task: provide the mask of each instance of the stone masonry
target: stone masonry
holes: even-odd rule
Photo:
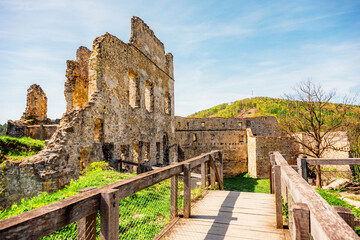
[[[20,162],[9,162],[3,172],[0,180],[4,189],[1,193],[0,202],[1,207],[7,207],[13,202],[17,202],[22,198],[28,198],[44,191],[53,192],[63,187],[73,179],[78,178],[81,170],[87,167],[91,162],[107,160],[115,168],[119,167],[118,159],[155,165],[165,165],[177,160],[174,119],[174,85],[173,58],[170,52],[165,54],[164,45],[156,37],[151,29],[139,17],[133,17],[131,21],[131,34],[130,43],[125,43],[109,33],[104,34],[94,40],[92,52],[84,47],[80,47],[77,52],[76,60],[67,62],[68,67],[66,72],[65,95],[67,102],[67,110],[61,120],[59,127],[41,152]]]
[[[250,168],[252,162],[257,160],[249,157],[256,152],[248,152],[249,145],[248,141],[247,129],[251,129],[256,136],[273,137],[280,139],[282,134],[275,117],[265,116],[260,117],[244,118],[188,118],[176,117],[176,137],[178,144],[178,160],[182,161],[201,154],[215,149],[219,149],[223,151],[224,170],[224,176],[228,177],[235,176],[241,173],[248,171],[248,165],[250,174],[253,175]],[[275,148],[270,151],[283,151],[283,147]],[[267,177],[263,174],[255,174],[256,177]]]
[[[8,120],[7,134],[8,136],[20,138],[23,137],[29,137],[42,140],[49,139],[53,134],[56,130],[58,126],[57,121],[52,121],[47,118],[47,99],[46,95],[40,86],[36,84],[32,84],[27,91],[27,99],[26,108],[24,113],[20,120],[14,121]]]
[[[34,119],[38,121],[46,121],[47,119],[47,99],[46,95],[40,86],[36,84],[34,84],[30,86],[30,87],[27,91],[27,103],[25,111],[21,119],[28,119],[26,118]]]

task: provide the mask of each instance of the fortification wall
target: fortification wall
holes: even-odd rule
[[[224,167],[224,176],[228,177],[237,175],[248,171],[248,166],[251,166],[249,155],[254,154],[254,152],[248,152],[248,140],[246,132],[246,127],[252,127],[257,134],[272,135],[280,135],[281,132],[278,126],[276,119],[272,117],[236,118],[188,118],[176,117],[175,121],[176,127],[176,138],[178,145],[178,154],[179,160],[187,159],[211,150],[218,149],[223,151]]]
[[[248,161],[249,163],[248,167],[248,171],[250,176],[256,178],[269,178],[269,172],[268,168],[270,161],[269,153],[275,151],[280,152],[286,156],[286,159],[290,165],[296,165],[297,154],[297,150],[293,138],[284,136],[266,136],[268,137],[260,136],[253,136],[251,129],[247,129],[248,145]]]
[[[237,130],[239,129],[244,130],[247,128],[251,128],[254,136],[281,136],[282,134],[281,130],[275,117],[269,116],[259,116],[261,117],[239,118],[223,118],[219,117],[209,118],[190,118],[176,117],[176,131],[193,130],[211,130],[215,129],[222,130]]]
[[[87,167],[91,162],[105,160],[109,161],[113,167],[120,168],[119,163],[114,159],[119,159],[150,164],[168,164],[172,161],[177,161],[175,148],[170,146],[175,146],[174,103],[174,79],[169,74],[169,68],[173,72],[172,62],[166,63],[166,59],[172,60],[171,54],[164,55],[157,64],[156,60],[159,55],[151,56],[155,52],[149,51],[147,55],[139,50],[143,49],[126,43],[107,33],[94,40],[93,48],[87,60],[87,49],[82,48],[78,50],[77,61],[68,61],[67,80],[65,87],[65,92],[67,103],[67,111],[63,116],[58,129],[41,152],[21,162],[10,162],[4,170],[0,180],[5,188],[0,199],[0,205],[6,207],[12,202],[25,198],[31,197],[43,191],[53,192],[69,183],[71,179],[78,178],[81,170]],[[156,42],[161,42],[153,35],[144,37],[143,33],[135,29],[139,29],[147,33],[152,32],[147,25],[135,17],[132,21],[132,41],[164,53],[163,46],[151,46]],[[80,86],[87,85],[87,100]],[[88,71],[82,67],[88,61]],[[79,102],[75,102],[76,96],[82,96]],[[25,183],[24,176],[28,176],[29,181]]]
[[[7,134],[9,136],[18,138],[25,137],[30,137],[34,139],[42,140],[46,140],[50,139],[57,129],[57,127],[60,125],[49,122],[33,125],[34,124],[26,125],[19,121],[14,122],[10,121],[8,121]]]

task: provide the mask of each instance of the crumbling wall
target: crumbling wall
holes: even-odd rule
[[[22,119],[28,119],[26,118],[34,119],[40,121],[46,121],[47,119],[47,99],[46,95],[40,86],[36,84],[34,84],[30,86],[30,87],[27,91],[27,102],[25,111],[22,117]]]
[[[267,173],[268,165],[268,155],[269,151],[279,151],[290,154],[294,153],[291,139],[281,136],[282,133],[275,117],[269,116],[259,116],[261,117],[241,118],[186,118],[176,117],[176,138],[178,142],[178,156],[180,161],[215,149],[223,150],[224,166],[224,176],[228,177],[237,175],[244,172],[249,172],[251,176],[265,178]],[[290,158],[295,160],[295,154]]]
[[[49,139],[56,130],[58,125],[54,122],[47,118],[47,98],[45,94],[39,85],[34,84],[29,87],[27,91],[27,102],[25,111],[22,116],[20,120],[15,121],[9,120],[8,122],[7,131],[6,135],[9,136],[18,138],[25,137],[30,137],[36,139],[42,140]]]
[[[270,162],[270,158],[269,156],[270,152],[278,151],[285,155],[286,159],[290,165],[296,165],[297,151],[295,143],[293,138],[285,136],[254,136],[251,129],[247,129],[248,146],[248,172],[251,177],[258,178],[269,178],[268,169]]]
[[[224,175],[228,177],[237,175],[247,171],[247,159],[246,136],[244,125],[244,119],[240,119],[232,118],[228,119],[222,118],[210,118],[206,119],[196,118],[188,118],[176,117],[176,138],[178,145],[178,154],[179,162],[198,155],[218,149],[223,151]]]
[[[69,112],[78,107],[80,108],[85,106],[87,104],[89,92],[88,91],[89,82],[88,77],[88,63],[91,52],[88,48],[82,46],[77,50],[76,57],[76,61],[70,60],[67,61],[67,65],[66,76],[67,80],[65,84],[65,88],[64,93],[67,104],[66,111]]]
[[[19,197],[31,197],[42,191],[53,192],[69,183],[71,179],[78,178],[81,170],[87,167],[91,162],[104,160],[109,162],[115,168],[120,168],[118,159],[135,162],[165,165],[177,160],[174,119],[174,85],[172,61],[172,54],[166,54],[163,45],[141,19],[134,17],[132,21],[132,29],[131,44],[127,44],[107,33],[95,39],[93,44],[93,48],[89,57],[86,49],[82,47],[77,51],[77,60],[68,62],[66,89],[67,111],[63,116],[58,129],[41,152],[21,162],[10,162],[3,172],[2,179],[19,179],[20,171],[14,169],[29,169],[34,173],[31,178],[36,185],[31,193],[24,191],[25,184],[18,182],[12,186],[7,180],[0,204],[7,206],[6,197],[14,193]],[[148,46],[149,51],[145,53],[141,46]],[[149,102],[153,103],[151,110],[147,106]],[[81,100],[76,103],[76,96],[80,96]],[[87,102],[85,96],[87,91]]]

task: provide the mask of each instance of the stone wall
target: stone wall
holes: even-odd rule
[[[50,139],[57,129],[59,125],[55,123],[49,122],[37,122],[40,124],[27,124],[22,121],[18,121],[14,122],[12,121],[8,121],[7,132],[7,136],[16,137],[16,138],[27,137],[40,140],[46,140]]]
[[[224,169],[224,176],[228,177],[237,175],[248,171],[248,160],[248,154],[254,154],[247,151],[247,141],[246,128],[251,128],[258,134],[275,136],[279,136],[281,132],[275,117],[262,117],[242,118],[188,118],[176,117],[175,121],[176,127],[176,137],[178,145],[178,156],[180,161],[193,157],[212,150],[218,149],[223,151]]]
[[[296,161],[298,152],[294,143],[293,138],[284,136],[253,136],[251,129],[247,129],[248,147],[247,145],[248,157],[248,172],[251,177],[258,178],[268,178],[268,167],[270,163],[269,153],[275,151],[280,152],[285,155],[286,159],[290,165],[296,165]]]
[[[20,120],[14,121],[8,120],[7,133],[5,135],[18,138],[25,137],[30,137],[36,139],[42,140],[49,139],[56,130],[58,122],[54,122],[47,118],[47,99],[46,95],[40,86],[36,84],[32,84],[27,91],[27,99],[26,108]]]
[[[81,170],[87,167],[91,162],[106,160],[115,168],[119,168],[119,163],[116,159],[145,163],[153,165],[158,164],[165,165],[177,160],[174,118],[174,87],[172,54],[165,54],[164,46],[154,35],[152,31],[141,19],[134,17],[132,21],[131,44],[126,44],[114,36],[107,33],[95,39],[90,56],[83,46],[77,51],[77,61],[68,61],[68,68],[66,74],[65,94],[67,102],[67,111],[63,116],[58,129],[41,152],[21,162],[14,162],[8,163],[1,177],[2,184],[5,188],[0,199],[1,206],[6,207],[13,201],[6,200],[11,196],[12,200],[31,197],[43,191],[53,192],[69,183],[71,179],[78,178]],[[22,174],[29,177],[29,182],[24,184]],[[75,100],[77,95],[82,99],[77,102]]]

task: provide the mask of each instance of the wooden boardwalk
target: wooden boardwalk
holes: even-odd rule
[[[275,204],[274,195],[268,194],[225,191],[210,191],[207,195],[196,203],[192,209],[191,218],[181,218],[169,232],[165,239],[188,240],[206,239],[209,240],[234,239],[261,239],[272,240],[287,239],[288,230],[276,229],[275,208]]]

